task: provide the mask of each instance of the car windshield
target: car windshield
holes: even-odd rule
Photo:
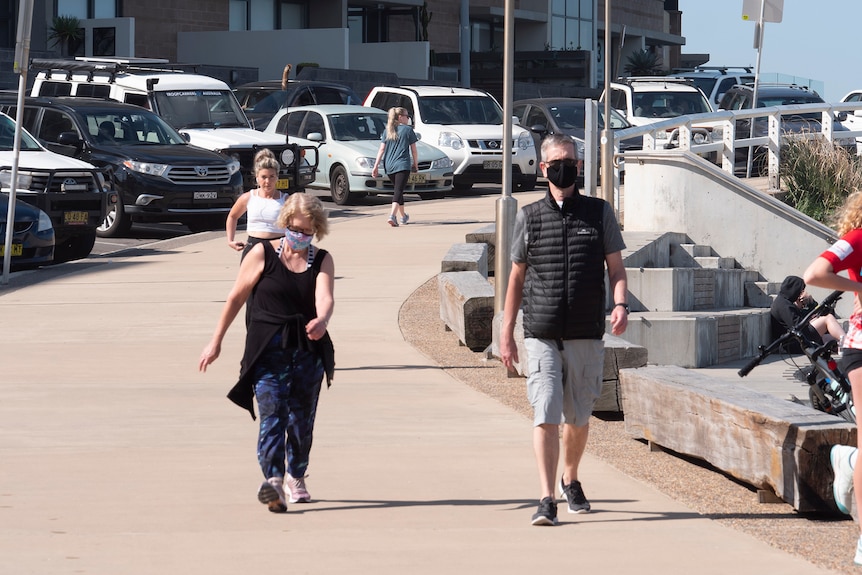
[[[346,141],[369,140],[379,141],[386,128],[387,114],[381,113],[370,114],[358,113],[356,114],[333,114],[329,116],[329,120],[333,138],[338,141]]]
[[[423,124],[483,124],[500,125],[503,121],[503,113],[496,101],[487,96],[436,96],[420,97],[419,102],[419,110]]]
[[[176,90],[155,92],[156,111],[161,117],[177,130],[187,128],[251,127],[232,92],[228,90]]]
[[[187,145],[185,139],[175,130],[157,115],[144,110],[132,113],[109,108],[107,109],[91,109],[83,110],[80,114],[86,124],[87,129],[90,135],[97,144],[111,146],[122,146],[138,144],[145,145]]]
[[[15,122],[6,115],[0,114],[0,151],[12,151],[14,147]],[[19,148],[22,151],[35,151],[43,149],[31,135],[25,130],[21,130],[21,134]]]
[[[712,78],[700,76],[696,77],[684,76],[689,80],[698,88],[705,94],[710,95],[712,91],[718,79],[719,78]]]
[[[635,117],[670,118],[684,115],[708,113],[712,111],[708,103],[700,92],[680,92],[663,91],[659,92],[642,92],[634,94],[633,99]]]
[[[548,111],[555,121],[558,126],[563,129],[585,129],[585,105],[582,103],[562,103],[555,105],[549,106]],[[631,127],[630,123],[614,109],[611,109],[611,128],[616,129],[622,129]],[[604,110],[600,107],[599,112],[598,124],[599,129],[604,129]]]
[[[786,106],[791,105],[803,104],[824,103],[822,99],[814,95],[798,94],[793,95],[770,97],[758,97],[758,107]],[[808,120],[819,121],[822,119],[822,114],[818,112],[812,112],[814,113],[796,114],[792,117]]]

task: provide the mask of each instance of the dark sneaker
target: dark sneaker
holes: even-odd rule
[[[537,526],[550,526],[557,525],[557,505],[552,497],[546,497],[540,501],[537,512],[532,517],[532,525]]]
[[[279,477],[272,477],[262,483],[258,492],[258,500],[263,504],[267,505],[270,512],[277,513],[283,513],[287,511],[287,506],[283,489],[283,479]]]
[[[566,485],[561,476],[560,488],[561,494],[568,504],[568,513],[574,514],[583,513],[589,513],[591,509],[590,503],[586,498],[582,489],[580,482],[576,480]]]

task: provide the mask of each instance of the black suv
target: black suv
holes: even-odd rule
[[[810,104],[822,104],[826,101],[815,92],[794,84],[759,84],[757,96],[757,108]],[[822,128],[822,113],[818,111],[782,116],[781,123],[782,132],[786,134],[820,132]],[[732,87],[725,92],[719,103],[719,110],[744,110],[753,108],[754,90],[753,84],[739,84]],[[837,132],[849,130],[839,123],[847,117],[843,113],[836,117],[832,127],[836,144],[852,155],[856,155],[856,143],[854,138],[841,138]],[[763,176],[766,172],[767,150],[766,146],[757,146],[753,151],[752,174]],[[736,122],[736,138],[748,138],[752,130],[751,119],[741,119]],[[741,147],[736,150],[735,160],[736,172],[745,171],[748,154],[748,147]],[[768,136],[768,120],[764,116],[754,120],[753,137]]]
[[[283,108],[309,105],[340,104],[362,105],[362,101],[350,87],[340,84],[309,80],[290,80],[285,90],[280,79],[270,81],[261,81],[244,84],[234,89],[234,93],[253,127],[258,130],[265,130],[275,113]]]
[[[118,202],[108,209],[104,222],[96,231],[100,237],[112,237],[126,233],[133,221],[182,222],[194,232],[224,227],[226,216],[235,201],[243,191],[243,180],[238,160],[191,145],[175,130],[158,116],[144,108],[112,101],[77,97],[31,97],[26,99],[22,125],[50,150],[81,159],[102,169],[109,178],[119,198]],[[0,95],[0,110],[15,117],[18,97],[11,94]]]

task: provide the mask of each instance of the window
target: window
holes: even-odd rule
[[[229,31],[245,30],[301,29],[307,27],[308,4],[307,0],[230,0],[229,13]]]
[[[80,19],[103,18],[115,18],[120,16],[117,0],[56,0],[56,14],[66,16],[74,16]]]
[[[593,33],[593,0],[552,0],[551,15],[551,32],[550,47],[554,50],[568,50],[591,49],[595,44]]]

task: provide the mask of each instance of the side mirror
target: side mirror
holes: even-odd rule
[[[324,136],[319,132],[312,132],[307,135],[307,139],[311,141],[317,142],[321,142],[325,141]]]
[[[512,117],[512,121],[513,125],[520,125],[520,122],[518,116],[514,115]]]
[[[547,133],[547,127],[544,125],[536,124],[529,127],[529,130],[532,132],[543,135]]]
[[[839,122],[843,122],[847,120],[848,116],[846,111],[841,111],[836,114],[834,119]]]
[[[68,132],[63,132],[58,136],[57,143],[68,146],[79,148],[83,146],[83,142],[78,136],[76,132],[70,131],[66,131]]]

